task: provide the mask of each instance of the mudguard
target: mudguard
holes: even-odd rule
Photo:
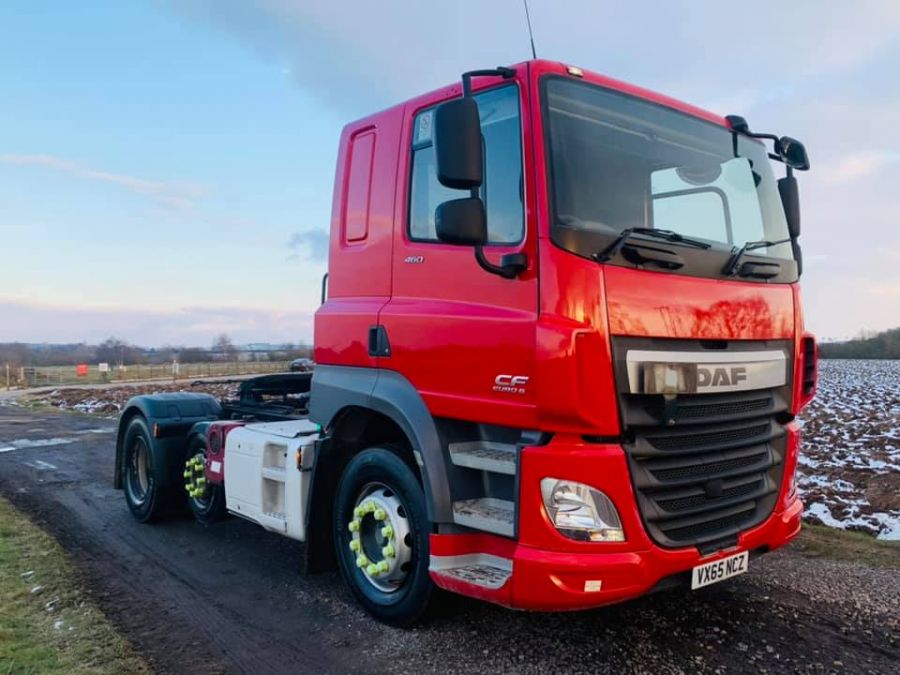
[[[415,387],[402,375],[393,371],[370,368],[318,365],[313,375],[310,408],[310,419],[328,429],[337,415],[348,406],[356,406],[376,411],[390,418],[403,430],[410,442],[423,476],[427,510],[431,522],[452,522],[452,510],[447,473],[436,426],[433,418]]]
[[[123,489],[122,467],[124,454],[123,442],[126,428],[135,416],[142,416],[150,427],[154,462],[153,471],[160,485],[165,486],[175,484],[181,480],[186,442],[193,431],[205,427],[205,423],[220,419],[222,408],[215,397],[204,393],[179,392],[136,396],[129,400],[119,416],[117,432],[114,485],[115,489]]]

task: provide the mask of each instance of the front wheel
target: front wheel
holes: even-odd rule
[[[429,608],[435,589],[428,572],[430,523],[427,516],[423,491],[413,471],[391,447],[371,447],[353,458],[345,469],[337,489],[333,526],[334,540],[341,574],[356,598],[370,614],[380,621],[397,626],[408,626],[422,618]]]

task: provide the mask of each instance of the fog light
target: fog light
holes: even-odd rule
[[[601,542],[625,542],[625,535],[616,509],[611,500],[602,492],[587,485],[572,481],[547,477],[541,480],[541,490],[544,505],[556,529],[565,536],[575,540]]]

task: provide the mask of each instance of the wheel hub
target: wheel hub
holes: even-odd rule
[[[412,553],[409,523],[405,507],[393,491],[382,485],[370,485],[360,493],[353,511],[353,518],[347,526],[351,537],[348,545],[355,558],[355,563],[369,582],[383,592],[393,592],[399,588],[407,576]]]
[[[185,480],[185,489],[189,497],[193,499],[201,500],[206,498],[209,488],[207,480],[205,476],[205,461],[202,453],[198,453],[186,461],[183,476]]]

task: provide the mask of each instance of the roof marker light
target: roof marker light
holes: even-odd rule
[[[567,66],[567,72],[571,75],[577,77],[582,78],[584,74],[582,69],[578,67],[574,66]]]

